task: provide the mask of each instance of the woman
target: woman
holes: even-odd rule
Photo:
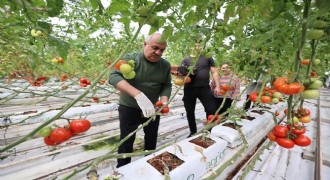
[[[216,107],[219,108],[224,100],[225,100],[223,107],[220,109],[219,114],[221,114],[227,111],[230,107],[234,99],[237,99],[239,94],[240,94],[240,89],[239,78],[231,73],[231,70],[229,66],[229,63],[226,62],[221,64],[220,69],[220,73],[221,75],[218,80],[221,88],[221,92],[217,95],[214,93]],[[215,86],[215,80],[212,80],[211,85],[211,89],[214,90]]]

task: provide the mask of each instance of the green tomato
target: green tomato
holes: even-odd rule
[[[279,102],[279,98],[272,98],[272,103],[276,104],[277,103]]]
[[[305,91],[301,93],[301,97],[304,99],[318,99],[320,96],[320,92],[319,90],[315,90],[311,89],[309,90],[305,90]]]
[[[52,63],[58,63],[58,59],[54,58],[50,61],[52,61]]]
[[[314,29],[308,32],[307,33],[307,38],[312,39],[314,39],[318,40],[324,35],[324,31],[319,29]]]
[[[147,6],[143,6],[139,7],[137,11],[140,16],[145,16],[146,17],[148,15],[149,11],[149,7]]]
[[[134,78],[136,74],[135,71],[131,71],[131,72],[127,74],[123,74],[123,77],[126,79],[133,79]]]
[[[120,65],[120,72],[124,73],[122,74],[127,74],[131,72],[132,71],[132,67],[128,64],[124,64]]]
[[[282,98],[282,94],[279,92],[274,92],[272,96],[274,97],[272,98]]]
[[[299,118],[295,116],[293,118],[293,122],[296,123],[300,122],[299,121]]]
[[[315,80],[315,81],[311,83],[308,87],[310,89],[319,89],[321,86],[322,88],[323,82],[319,80]]]
[[[319,29],[323,28],[327,26],[327,22],[320,20],[315,20],[313,23],[313,28]]]
[[[127,62],[133,69],[135,66],[135,61],[134,60],[130,60]]]
[[[52,128],[48,126],[47,126],[45,127],[44,127],[37,132],[38,136],[42,137],[46,137],[50,136],[51,132],[52,132]]]
[[[32,29],[31,32],[31,36],[36,37],[40,36],[39,35],[35,29]]]
[[[316,65],[320,64],[321,60],[319,59],[315,59],[313,62],[314,65]]]

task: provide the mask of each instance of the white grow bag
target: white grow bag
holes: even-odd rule
[[[265,113],[261,115],[260,114],[250,113],[250,116],[255,117],[255,119],[251,121],[243,119],[242,120],[241,122],[237,122],[237,124],[242,126],[241,129],[246,139],[248,139],[257,134],[264,134],[269,129],[262,128],[266,125],[270,123],[274,124],[273,118],[271,114],[267,112],[263,112]],[[221,124],[216,126],[212,128],[211,133],[212,134],[225,140],[230,144],[227,145],[231,148],[235,148],[243,143],[241,136],[238,131],[232,128],[225,126],[221,125],[225,123],[221,123]]]
[[[163,180],[165,176],[161,174],[161,173],[146,161],[166,151],[175,155],[179,158],[185,162],[168,173],[171,179],[172,180],[176,180],[189,179],[191,180],[200,178],[212,168],[219,164],[222,160],[225,155],[225,151],[227,147],[227,142],[210,134],[207,136],[215,141],[214,144],[205,149],[188,141],[192,140],[202,135],[197,135],[184,140],[163,149],[155,153],[142,158],[135,161],[127,165],[121,167],[117,169],[117,172],[121,174],[120,179],[123,180],[134,180],[132,179],[141,180],[139,179],[148,180]]]

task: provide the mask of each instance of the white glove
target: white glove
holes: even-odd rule
[[[145,117],[149,118],[150,117],[155,113],[155,109],[153,104],[152,103],[148,98],[142,91],[141,93],[135,96],[134,98],[136,99],[137,103],[141,109],[144,116]]]

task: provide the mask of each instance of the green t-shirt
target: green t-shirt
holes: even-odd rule
[[[171,93],[172,84],[171,83],[171,76],[170,72],[171,68],[170,63],[166,60],[162,58],[157,62],[150,62],[145,58],[143,53],[133,53],[125,55],[123,59],[127,60],[135,60],[135,65],[134,69],[136,76],[132,79],[125,79],[122,74],[122,73],[117,70],[112,71],[109,78],[109,82],[112,86],[116,87],[117,83],[123,80],[125,80],[131,85],[139,90],[145,94],[153,104],[158,101],[160,96],[165,96],[170,97]],[[140,109],[135,99],[129,95],[123,92],[120,92],[119,104],[122,105]]]

